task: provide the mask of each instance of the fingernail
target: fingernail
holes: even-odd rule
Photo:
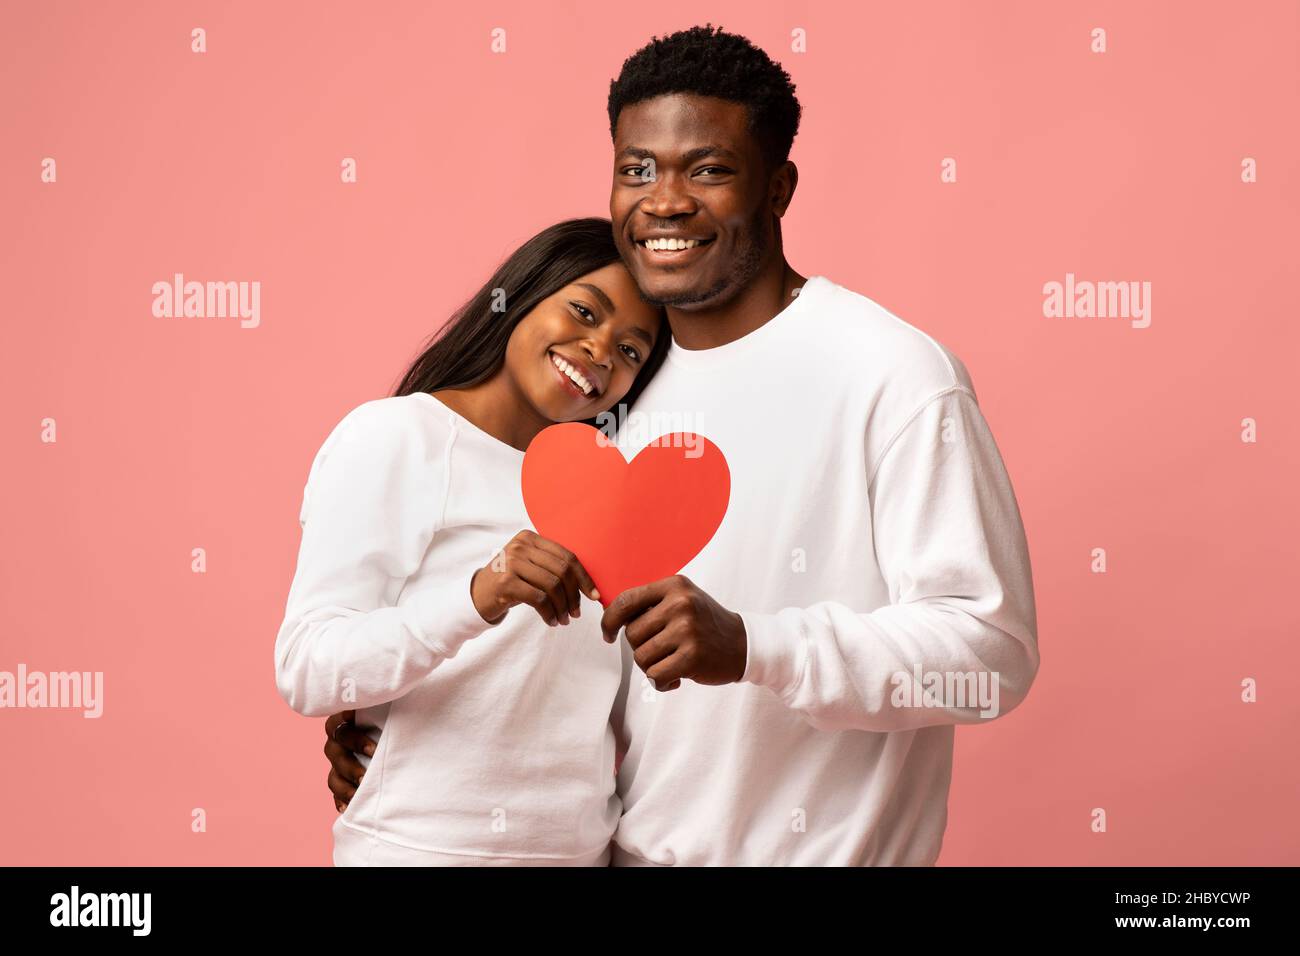
[[[593,588],[592,593],[592,597],[595,601],[600,599],[600,593],[597,589]]]
[[[373,756],[376,750],[376,746],[372,741],[366,745],[365,752],[369,756]]]

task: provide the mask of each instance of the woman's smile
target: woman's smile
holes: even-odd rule
[[[568,360],[553,350],[548,350],[547,358],[561,385],[566,391],[577,397],[586,399],[599,397],[603,390],[599,378],[593,370],[579,363]]]

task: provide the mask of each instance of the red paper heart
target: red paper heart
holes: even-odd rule
[[[678,573],[711,539],[727,510],[731,476],[723,453],[710,440],[692,433],[675,433],[656,439],[629,463],[599,430],[582,423],[570,422],[547,427],[534,438],[527,449],[522,468],[522,491],[527,512],[538,533],[572,550],[590,574],[606,607],[624,590]]]

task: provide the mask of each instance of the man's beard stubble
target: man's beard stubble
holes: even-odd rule
[[[724,305],[746,288],[760,269],[770,247],[765,229],[766,213],[759,208],[741,236],[740,253],[734,260],[729,274],[724,276],[703,292],[692,291],[669,297],[651,297],[643,292],[642,297],[651,304],[659,306],[688,307],[692,305],[706,304],[712,307]],[[729,289],[731,294],[723,296]]]

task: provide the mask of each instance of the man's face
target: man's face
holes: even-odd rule
[[[609,211],[618,248],[640,290],[650,302],[689,311],[724,305],[755,278],[775,248],[775,220],[769,173],[758,142],[748,128],[748,108],[719,98],[671,93],[625,107],[619,114],[614,136],[614,172]]]

